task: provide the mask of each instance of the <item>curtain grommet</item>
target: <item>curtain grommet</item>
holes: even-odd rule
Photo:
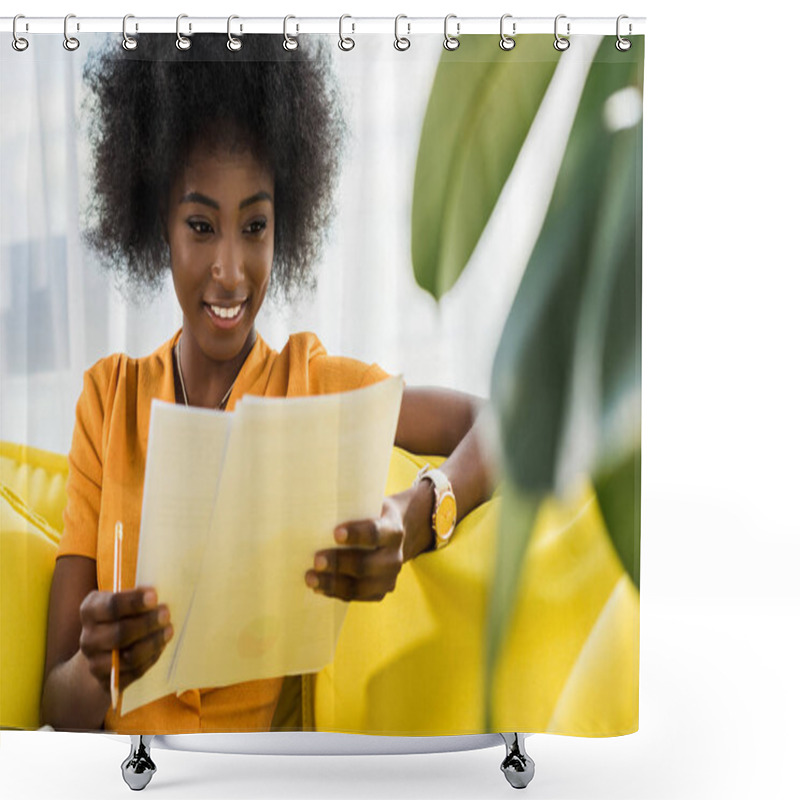
[[[503,14],[500,20],[500,34],[499,47],[505,51],[510,51],[515,47],[516,43],[515,39],[511,37],[516,34],[516,23],[512,21],[512,36],[508,36],[504,31],[505,21],[507,19],[512,19],[512,14]]]
[[[339,36],[338,47],[343,51],[348,52],[354,49],[355,45],[354,39],[350,37],[345,37],[343,31],[344,19],[352,19],[351,15],[345,14],[339,18]],[[355,24],[351,23],[351,33],[355,33]]]
[[[69,35],[68,28],[69,19],[77,18],[75,14],[70,13],[65,16],[64,21],[64,35],[63,48],[69,51],[73,52],[79,48],[81,42],[75,37]],[[76,30],[80,30],[79,23],[76,23]]]
[[[460,23],[455,14],[447,14],[444,20],[444,35],[443,48],[449,51],[455,51],[460,45],[460,41],[458,37],[460,33]],[[456,19],[456,36],[451,35],[448,30],[448,24],[450,19]]]
[[[562,52],[566,51],[570,45],[570,40],[559,33],[558,26],[559,20],[568,18],[564,14],[560,14],[555,17],[554,26],[554,47],[557,51]],[[568,20],[566,28],[568,37],[570,34],[570,24]]]
[[[292,15],[288,15],[284,17],[283,30],[283,37],[284,35],[283,48],[287,51],[295,51],[298,47],[298,39],[288,34],[288,26],[289,20],[296,20],[296,17]],[[299,27],[296,23],[296,32],[299,32]]]
[[[138,40],[127,33],[127,20],[136,18],[131,14],[127,14],[123,17],[122,28],[122,34],[123,38],[122,43],[123,48],[128,51],[134,51],[138,46]]]
[[[238,15],[232,15],[228,17],[227,26],[227,34],[228,40],[226,44],[229,51],[234,52],[241,50],[243,42],[241,38],[233,36],[231,29],[231,24],[234,19],[239,19]],[[241,32],[241,24],[240,26],[240,34]]]
[[[630,18],[626,15],[621,15],[617,17],[616,28],[616,34],[617,40],[615,44],[616,49],[621,52],[626,52],[631,48],[632,44],[630,40],[622,36],[620,31],[621,29],[621,20]],[[630,35],[632,31],[632,25],[628,22],[628,35]]]
[[[395,35],[394,46],[396,50],[403,52],[409,49],[411,45],[411,41],[408,37],[410,34],[410,23],[406,22],[407,28],[407,36],[401,37],[399,34],[399,23],[401,19],[407,19],[407,15],[401,14],[395,18]]]
[[[187,14],[179,14],[176,19],[176,48],[182,51],[185,51],[191,48],[191,39],[190,39],[182,34],[180,28],[181,19],[189,18]],[[191,22],[189,25],[189,30],[191,33]]]
[[[14,16],[12,26],[12,36],[13,34],[12,45],[13,49],[18,52],[23,52],[28,48],[29,44],[28,40],[18,35],[17,30],[17,23],[19,19],[25,19],[25,15],[19,14]]]

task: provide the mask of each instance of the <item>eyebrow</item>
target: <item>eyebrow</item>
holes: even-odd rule
[[[262,200],[272,202],[272,197],[269,192],[262,190],[253,195],[252,196],[241,201],[239,205],[240,210],[247,206],[258,202]]]
[[[189,192],[180,199],[180,203],[188,202],[189,203],[193,202],[207,205],[217,210],[220,208],[219,203],[213,199],[199,192]],[[263,190],[241,201],[239,205],[240,210],[250,205],[263,200],[272,202],[272,197],[269,192]]]

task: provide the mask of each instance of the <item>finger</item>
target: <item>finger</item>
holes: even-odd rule
[[[98,623],[84,629],[86,633],[82,641],[83,652],[104,651],[115,649],[124,649],[139,640],[157,631],[166,627],[170,620],[169,608],[163,604],[157,608],[134,617],[125,617],[118,621],[107,623]]]
[[[362,579],[356,579],[346,575],[338,574],[316,573],[310,570],[306,575],[306,581],[310,586],[316,581],[315,592],[347,601],[356,601],[379,600],[395,588],[396,577],[386,577]]]
[[[342,574],[357,578],[379,577],[383,575],[397,574],[402,566],[402,551],[398,548],[381,547],[377,549],[353,548],[346,547],[320,551],[315,554],[314,565],[314,571],[318,573]]]
[[[81,621],[84,625],[88,622],[100,623],[105,622],[112,622],[125,617],[135,616],[157,607],[157,592],[152,587],[142,587],[115,593],[94,591],[90,593],[83,601],[80,608]]]
[[[124,673],[120,677],[120,689],[123,690],[147,672],[159,659],[163,648],[162,650],[153,653],[150,659],[141,664],[137,669]]]
[[[175,632],[170,624],[137,641],[133,645],[120,649],[120,680],[122,686],[122,676],[126,674],[132,674],[135,678],[143,674],[143,666],[155,662]],[[107,685],[110,677],[112,658],[112,649],[96,649],[84,646],[82,635],[81,649],[87,659],[91,673],[103,686]]]
[[[169,624],[166,628],[159,630],[140,640],[128,647],[120,650],[120,668],[121,676],[131,676],[131,680],[140,677],[158,658],[174,634],[173,627]]]
[[[353,547],[376,548],[396,544],[402,537],[402,530],[391,520],[381,517],[376,519],[367,519],[348,522],[338,525],[334,532],[334,537],[337,543]]]

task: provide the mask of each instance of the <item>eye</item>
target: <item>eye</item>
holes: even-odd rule
[[[187,225],[196,233],[200,235],[205,235],[213,232],[213,229],[207,221],[198,219],[187,219]]]
[[[267,221],[263,218],[259,218],[251,222],[244,228],[244,232],[250,234],[257,234],[264,230],[267,226]]]

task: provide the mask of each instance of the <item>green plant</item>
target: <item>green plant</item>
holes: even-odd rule
[[[642,116],[632,116],[624,126],[609,120],[609,97],[633,108],[641,100],[643,38],[636,37],[629,52],[615,50],[615,37],[602,38],[585,82],[548,211],[507,318],[493,366],[491,400],[498,419],[504,476],[504,501],[498,541],[497,566],[487,629],[487,678],[489,682],[514,608],[519,570],[541,502],[548,495],[570,486],[581,474],[591,477],[610,538],[634,585],[639,585],[639,516],[641,341],[641,248]],[[548,36],[519,37],[515,51],[501,52],[494,37],[465,37],[458,51],[442,55],[430,97],[419,149],[412,212],[412,255],[416,281],[438,299],[456,283],[487,223],[546,92],[559,57]]]

